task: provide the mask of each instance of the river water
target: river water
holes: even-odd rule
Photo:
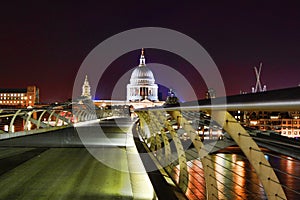
[[[218,199],[249,199],[253,200],[258,199],[268,199],[260,182],[259,179],[251,165],[245,156],[240,152],[235,152],[234,154],[224,153],[219,153],[212,155],[212,161],[214,164],[215,172],[218,188]],[[276,173],[282,185],[284,185],[284,190],[288,199],[293,200],[300,199],[300,161],[289,157],[271,152],[266,152],[265,156],[275,170]],[[187,190],[186,194],[189,199],[205,199],[205,183],[203,170],[201,162],[197,159],[188,162],[189,180],[188,190]],[[178,173],[179,166],[176,166],[174,171]],[[179,177],[174,174],[174,178]]]

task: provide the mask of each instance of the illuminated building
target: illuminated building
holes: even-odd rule
[[[130,84],[127,85],[127,101],[133,102],[146,100],[151,101],[158,101],[158,87],[156,83],[155,85],[155,81],[154,76],[152,72],[146,65],[145,61],[144,50],[142,49],[140,60],[140,63],[138,67],[136,67],[132,73],[130,80]]]
[[[135,108],[141,108],[148,107],[161,106],[165,103],[163,101],[159,101],[158,96],[158,86],[155,82],[154,76],[152,72],[146,65],[144,53],[144,49],[142,49],[139,66],[134,69],[131,75],[130,82],[127,86],[127,91],[126,100],[93,100],[94,104],[99,107],[103,108],[104,107],[114,107],[127,106]],[[83,95],[84,93],[84,85],[83,87]]]
[[[88,76],[86,74],[82,87],[82,91],[81,96],[76,99],[74,99],[74,101],[80,104],[85,104],[87,105],[91,103],[92,101],[91,88],[88,80]]]
[[[0,106],[5,107],[26,107],[30,106],[32,107],[37,103],[39,102],[39,89],[35,86],[29,86],[26,88],[17,88],[13,89],[7,88],[0,89]]]
[[[90,84],[89,84],[87,75],[86,75],[84,83],[82,87],[82,94],[81,96],[86,98],[91,99],[91,95],[90,90],[91,92]]]
[[[207,99],[216,98],[216,92],[213,88],[209,88],[205,95],[206,100]]]
[[[270,118],[251,119],[249,122],[249,126],[251,127],[255,127],[257,129],[262,131],[266,131],[271,130],[277,132],[283,136],[292,137],[300,137],[300,119],[296,117],[294,118],[281,118],[277,116],[270,116]]]
[[[164,107],[180,106],[179,100],[176,96],[174,91],[171,89],[170,89],[168,93],[169,93],[169,94],[165,102]]]
[[[243,123],[246,126],[254,128],[261,131],[274,131],[283,136],[290,137],[300,137],[300,114],[298,111],[290,112],[280,112],[258,111],[241,111],[237,110],[239,111],[232,111],[230,112],[235,118],[239,123]]]
[[[234,110],[229,111],[234,118],[240,123],[244,126],[253,128],[253,129],[261,131],[271,132],[275,132],[274,131],[283,136],[296,138],[300,138],[300,113],[299,109],[295,109],[281,108],[277,111],[276,105],[283,103],[290,103],[300,101],[300,87],[294,87],[292,88],[288,88],[275,90],[244,94],[229,96],[226,97],[227,105],[239,105],[240,109]],[[263,108],[260,111],[259,107],[265,103],[269,106],[267,109]],[[199,102],[199,104],[206,105],[211,102],[204,100]],[[250,105],[249,110],[242,107]],[[257,104],[258,109],[255,108]],[[259,69],[257,73],[259,74]]]

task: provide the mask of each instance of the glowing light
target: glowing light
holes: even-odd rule
[[[258,122],[256,121],[250,121],[250,125],[254,125],[254,126],[258,124]]]
[[[32,125],[30,121],[27,123],[27,130],[31,130],[31,127]]]
[[[269,160],[269,156],[268,155],[264,155],[264,157],[267,159],[265,160]]]
[[[213,105],[195,106],[187,106],[186,105],[185,110],[189,110],[190,109],[195,110],[195,108],[202,110],[211,109],[217,109],[224,110],[222,109],[232,110],[236,110],[237,108],[240,110],[249,110],[253,109],[258,110],[256,109],[265,110],[274,110],[275,107],[277,111],[283,110],[285,111],[290,109],[294,110],[298,110],[300,106],[300,101],[279,101],[277,102],[267,102],[247,103],[243,103],[223,104]],[[175,110],[175,106],[174,108],[166,108],[165,110]]]
[[[8,132],[9,128],[9,126],[7,125],[4,126],[4,131]]]

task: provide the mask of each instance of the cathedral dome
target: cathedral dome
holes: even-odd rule
[[[154,76],[152,72],[149,68],[144,65],[140,66],[139,66],[133,71],[130,79],[130,83],[133,84],[139,85],[150,84],[154,84],[155,81]]]
[[[141,57],[140,59],[140,63],[138,67],[133,71],[131,76],[130,83],[133,85],[149,85],[154,84],[155,81],[154,76],[151,70],[146,66],[144,54],[144,49],[142,49]]]

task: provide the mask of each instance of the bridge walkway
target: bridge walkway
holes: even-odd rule
[[[106,135],[111,141],[111,145],[100,143],[104,140],[93,134],[94,127],[98,122],[94,121],[94,124],[83,124],[79,127],[80,131],[87,131],[86,134],[93,143],[87,144],[88,148],[84,146],[75,128],[68,128],[61,130],[15,138],[0,141],[0,186],[1,188],[0,199],[155,199],[156,197],[151,183],[145,171],[137,173],[131,173],[132,168],[140,168],[143,166],[139,158],[134,157],[136,149],[129,140],[133,136],[127,133],[133,122],[124,119],[117,122],[122,124],[122,128],[116,128],[116,121],[112,120],[100,122]],[[94,150],[94,154],[104,155],[108,162],[102,162],[93,155],[91,155],[90,150]],[[117,169],[109,165],[110,161]]]

